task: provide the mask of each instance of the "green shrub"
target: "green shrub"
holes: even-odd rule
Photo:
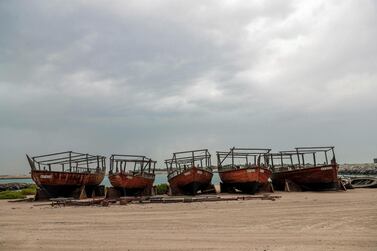
[[[164,184],[160,184],[155,186],[156,188],[156,194],[159,195],[167,194],[169,189],[169,188],[168,184],[162,183]]]
[[[36,193],[36,188],[34,187],[29,187],[31,188],[22,189],[21,192],[23,195],[35,195]]]
[[[7,190],[9,191],[4,191],[0,192],[0,199],[22,199],[26,198],[26,195],[23,194],[22,191],[11,191]]]

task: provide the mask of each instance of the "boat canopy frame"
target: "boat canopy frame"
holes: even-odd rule
[[[245,148],[233,147],[228,151],[217,151],[216,154],[217,154],[218,170],[225,169],[231,169],[240,168],[241,166],[235,164],[235,160],[240,159],[245,159],[245,165],[242,167],[252,167],[261,166],[261,159],[263,156],[263,162],[265,166],[269,166],[269,159],[268,155],[272,149],[266,148]],[[224,161],[231,159],[231,165],[223,165]],[[250,158],[254,163],[249,162]]]
[[[165,163],[168,173],[168,177],[169,179],[173,176],[177,175],[185,171],[190,168],[195,167],[200,168],[198,169],[208,170],[212,172],[213,169],[211,163],[211,155],[207,149],[198,149],[196,150],[184,151],[178,152],[174,152],[172,159],[165,159]]]
[[[96,173],[101,171],[105,173],[106,167],[106,157],[99,155],[93,155],[86,153],[82,153],[71,151],[61,152],[53,153],[31,157],[26,155],[31,168],[33,170],[53,171],[60,172],[83,173]]]
[[[271,166],[274,171],[278,171],[284,169],[292,170],[309,168],[321,166],[337,165],[335,153],[334,146],[326,146],[322,147],[295,147],[294,150],[280,151],[276,153],[269,153],[269,157],[271,164]],[[324,158],[324,163],[318,163],[317,158],[317,154],[319,154],[322,153]],[[311,163],[305,163],[305,156],[309,156],[307,155],[311,155],[313,162]],[[288,159],[291,164],[285,164],[284,161]],[[331,159],[329,159],[329,153],[333,154],[332,155]],[[279,164],[276,162],[280,162]]]
[[[116,154],[112,154],[110,158],[110,168],[109,172],[110,174],[114,173],[114,171],[117,173],[124,173],[128,172],[134,174],[142,174],[146,173],[150,174],[154,174],[155,172],[156,165],[157,161],[152,160],[152,159],[142,155],[134,155]],[[126,166],[129,162],[131,165]]]

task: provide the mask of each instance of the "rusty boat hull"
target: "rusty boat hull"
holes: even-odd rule
[[[252,194],[258,192],[261,187],[268,184],[268,180],[271,176],[272,172],[267,168],[255,167],[244,168],[227,170],[219,170],[219,175],[222,183],[222,187],[226,187],[239,190],[242,192]]]
[[[206,189],[211,186],[211,181],[214,174],[210,171],[194,167],[187,169],[181,173],[169,179],[168,180],[173,194],[180,194],[195,195],[200,191]]]
[[[145,174],[138,174],[118,173],[109,174],[108,178],[112,186],[116,189],[120,191],[124,195],[129,196],[142,195],[140,194],[150,193],[155,179],[155,175],[147,173]]]
[[[54,171],[36,170],[31,170],[31,177],[38,187],[42,189],[51,197],[66,197],[71,196],[74,191],[84,186],[87,192],[92,191],[96,187],[101,184],[106,173],[101,171],[93,173],[87,173],[65,172]]]
[[[338,165],[322,165],[324,166],[309,167],[300,169],[275,172],[272,175],[272,182],[275,189],[280,190],[284,190],[285,188],[286,181],[292,182],[300,187],[304,191],[336,190],[339,189],[338,174]]]

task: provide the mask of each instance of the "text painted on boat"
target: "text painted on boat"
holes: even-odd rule
[[[321,170],[331,170],[333,168],[331,167],[322,167]]]

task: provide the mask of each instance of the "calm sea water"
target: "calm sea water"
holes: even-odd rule
[[[30,178],[28,179],[0,179],[0,184],[9,183],[34,183],[32,179]],[[156,174],[154,185],[158,184],[167,183],[167,175],[163,173]],[[212,180],[212,183],[215,184],[219,184],[220,181],[218,173],[214,173]],[[102,184],[108,187],[112,186],[111,185],[107,177],[108,176],[106,176],[103,181]]]

